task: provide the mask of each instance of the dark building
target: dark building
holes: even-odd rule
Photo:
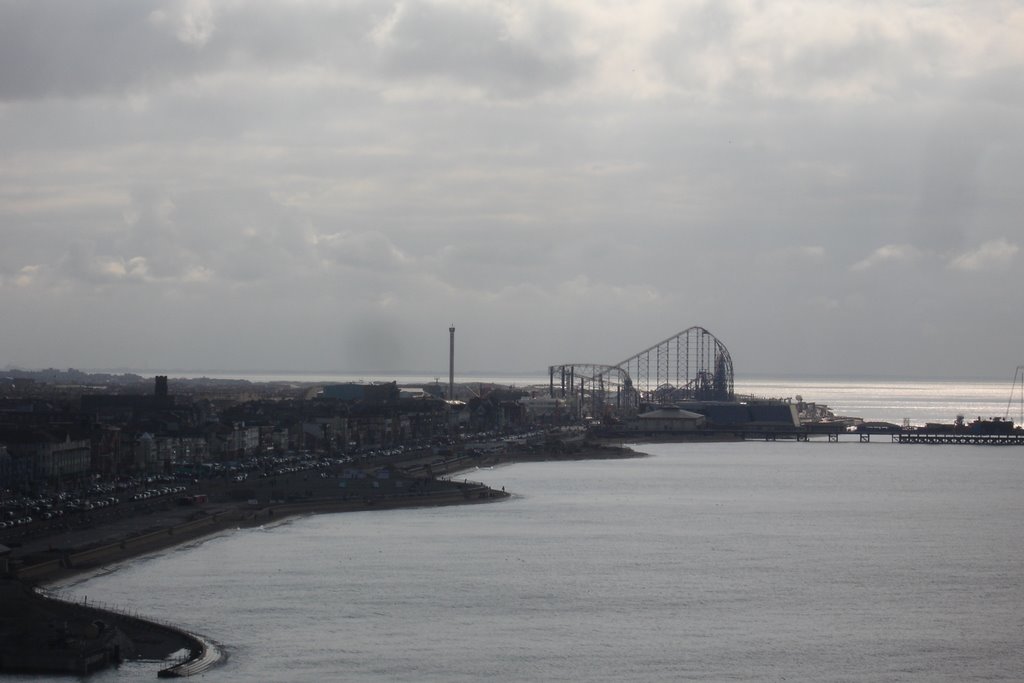
[[[396,382],[370,384],[354,383],[348,383],[324,386],[321,395],[324,398],[346,401],[359,401],[373,403],[394,402],[399,399],[400,393]]]
[[[111,394],[85,394],[81,396],[81,411],[93,419],[103,422],[126,422],[140,419],[146,415],[173,408],[175,404],[174,398],[168,394],[168,378],[164,376],[156,376],[153,395]]]
[[[800,426],[795,406],[787,402],[766,400],[746,403],[732,402],[683,402],[676,404],[678,408],[705,416],[709,428],[716,429],[763,429],[781,431],[793,430]]]

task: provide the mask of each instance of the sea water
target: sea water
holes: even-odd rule
[[[641,459],[515,464],[465,475],[515,493],[513,498],[493,504],[305,516],[269,528],[238,530],[125,563],[112,572],[64,585],[66,595],[118,605],[192,629],[221,644],[230,658],[202,677],[211,681],[537,681],[909,681],[1024,680],[1024,448],[900,445],[876,437],[871,443],[761,442],[644,445]],[[131,663],[91,677],[91,681],[130,681],[155,677],[155,663]]]
[[[868,421],[885,421],[900,425],[906,422],[914,426],[922,426],[929,422],[952,424],[958,415],[969,422],[977,418],[1005,417],[1019,423],[1024,422],[1024,401],[1019,384],[1015,388],[1009,377],[1006,382],[964,382],[914,381],[884,382],[833,380],[806,380],[796,383],[789,381],[764,379],[737,381],[735,387],[737,394],[768,398],[794,399],[799,395],[806,401],[829,405],[835,415],[855,417]]]

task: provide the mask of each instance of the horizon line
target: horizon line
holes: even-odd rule
[[[178,379],[219,378],[232,379],[247,375],[281,376],[398,377],[407,376],[434,377],[439,381],[447,376],[447,372],[403,369],[399,370],[367,369],[357,370],[281,370],[250,369],[234,370],[229,369],[135,368],[82,368],[68,367],[24,368],[8,366],[0,371],[41,372],[51,371],[64,372],[73,371],[88,374],[97,374],[154,376],[167,375]],[[887,382],[954,382],[959,383],[1008,381],[1005,377],[987,376],[968,377],[962,376],[927,376],[903,375],[889,376],[878,374],[840,374],[751,372],[735,379],[734,384],[746,380],[788,382],[800,381]],[[467,377],[519,378],[537,378],[548,377],[546,370],[474,370],[463,370],[458,374]]]

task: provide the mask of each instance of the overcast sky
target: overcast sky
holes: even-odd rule
[[[482,1],[0,0],[0,367],[349,371],[406,370],[447,374],[448,324],[456,325],[459,370],[537,372],[561,362],[614,363],[693,324],[706,327],[730,349],[737,375],[1010,378],[1024,357],[1024,9],[1019,1],[936,0]]]

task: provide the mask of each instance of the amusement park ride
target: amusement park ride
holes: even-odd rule
[[[757,410],[739,419],[732,407],[739,406],[734,391],[733,363],[727,348],[704,327],[693,326],[616,364],[568,363],[549,366],[549,397],[571,402],[577,417],[617,421],[634,419],[641,411],[660,406],[675,406],[707,415],[710,429],[749,433],[805,435],[813,431],[785,410],[769,415],[774,399],[755,401]],[[884,429],[901,443],[1011,443],[1024,445],[1024,434],[1010,421],[1011,411],[1019,401],[1019,424],[1024,424],[1024,368],[1017,366],[1004,421],[997,418],[970,425],[958,424],[935,430],[890,426]],[[845,426],[837,430],[829,423],[824,431],[845,431]]]
[[[693,326],[614,365],[587,363],[566,363],[549,367],[549,385],[551,398],[578,398],[582,414],[597,416],[615,415],[623,417],[635,415],[642,404],[654,403],[661,404],[683,401],[734,401],[733,363],[727,348],[704,327]]]

